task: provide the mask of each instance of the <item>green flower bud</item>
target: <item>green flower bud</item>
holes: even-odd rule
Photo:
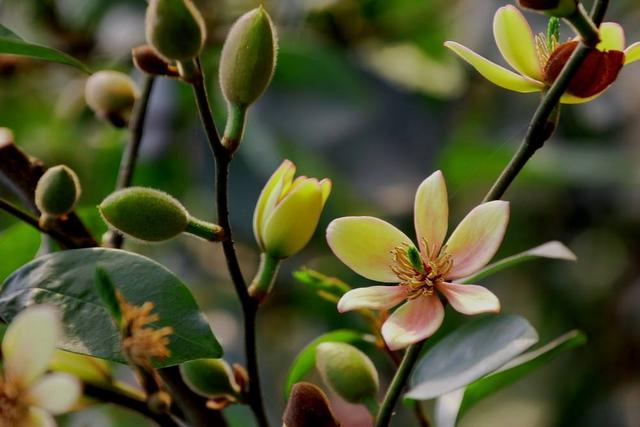
[[[73,210],[81,192],[80,182],[74,171],[65,165],[58,165],[47,170],[40,178],[37,184],[35,192],[35,204],[41,213],[40,224],[45,229],[51,221],[64,216]]]
[[[206,38],[206,29],[204,19],[191,0],[150,0],[146,14],[146,35],[147,41],[161,56],[170,61],[184,61],[192,59],[199,55],[203,48]]]
[[[579,2],[578,0],[519,0],[519,3],[522,8],[538,11],[550,16],[562,17],[566,17],[574,14],[577,10]]]
[[[180,365],[180,371],[184,380],[193,391],[201,395],[211,399],[219,398],[223,397],[232,400],[236,400],[240,393],[240,387],[236,381],[232,370],[228,363],[222,359],[199,359],[186,362]]]
[[[375,367],[369,358],[361,351],[349,344],[334,342],[327,342],[319,345],[316,350],[316,366],[326,384],[348,402],[368,404],[375,399],[379,386],[378,374]]]
[[[339,427],[340,423],[336,419],[333,413],[328,399],[323,391],[319,388],[311,383],[302,382],[294,385],[283,416],[283,427]]]
[[[160,241],[170,239],[185,231],[189,224],[189,214],[180,202],[168,194],[151,188],[131,187],[112,193],[98,207],[105,221],[123,233],[144,241]]]
[[[136,85],[132,79],[125,74],[115,71],[99,71],[90,76],[85,87],[85,99],[89,107],[99,116],[111,122],[118,127],[123,127],[127,125],[135,102],[139,95]]]
[[[223,93],[228,102],[236,105],[247,106],[253,103],[266,89],[272,78],[275,67],[277,44],[277,39],[275,29],[267,12],[261,6],[241,16],[231,28],[224,44],[221,55],[219,71],[220,82]]]

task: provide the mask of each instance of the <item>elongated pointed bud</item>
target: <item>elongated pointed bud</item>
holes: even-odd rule
[[[146,35],[147,41],[161,56],[170,61],[186,61],[194,58],[202,52],[206,38],[206,29],[203,17],[194,5],[191,0],[150,0],[146,14]]]
[[[283,416],[283,427],[339,427],[340,425],[332,411],[328,398],[322,390],[313,384],[302,382],[294,385]]]
[[[375,399],[379,386],[378,374],[371,360],[362,352],[353,346],[345,343],[327,342],[319,345],[316,350],[316,366],[326,384],[339,395],[348,402],[366,404]]]
[[[115,71],[99,71],[90,76],[85,86],[85,99],[88,106],[100,117],[111,122],[115,127],[125,127],[128,123],[135,102],[139,95],[137,87],[133,80],[125,74]]]
[[[81,192],[80,182],[74,171],[65,165],[58,165],[47,170],[40,178],[37,184],[35,192],[35,204],[41,213],[40,222],[40,226],[46,229],[56,219],[64,216],[73,210]]]
[[[222,359],[198,359],[183,363],[180,367],[180,371],[184,380],[191,389],[195,392],[210,399],[223,398],[234,401],[238,399],[241,389],[235,379],[234,373],[230,365]]]
[[[261,6],[241,16],[233,25],[225,41],[221,55],[219,71],[220,82],[223,93],[228,102],[238,106],[245,107],[255,102],[266,89],[272,78],[275,67],[277,46],[276,32],[268,13]]]
[[[578,7],[579,1],[577,0],[519,0],[519,5],[523,8],[532,10],[543,13],[550,16],[563,17],[569,16],[575,13]]]

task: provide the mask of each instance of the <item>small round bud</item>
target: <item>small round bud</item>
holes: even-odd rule
[[[189,223],[189,214],[179,201],[168,194],[151,188],[131,187],[111,194],[98,206],[100,212],[106,222],[123,233],[144,241],[160,241],[170,239],[185,231]]]
[[[519,3],[522,8],[528,9],[540,12],[550,16],[563,17],[569,16],[576,12],[579,2],[578,0],[519,0]]]
[[[147,41],[161,56],[170,61],[184,61],[194,58],[199,55],[203,48],[206,38],[206,29],[204,19],[191,0],[150,0],[146,14],[146,35]]]
[[[353,346],[345,343],[327,342],[319,345],[316,350],[316,366],[326,384],[339,395],[347,401],[353,403],[366,403],[375,398],[379,388],[378,374],[371,360],[362,352]]]
[[[336,419],[333,413],[328,399],[324,392],[319,388],[311,383],[302,382],[294,385],[283,416],[283,427],[339,427],[340,423]]]
[[[118,127],[123,127],[127,125],[130,116],[135,102],[139,95],[138,90],[133,80],[125,74],[115,71],[99,71],[90,76],[86,83],[85,90],[85,99],[88,106],[99,116],[111,122]]]
[[[261,6],[241,16],[234,24],[230,30],[223,47],[220,60],[219,75],[221,87],[225,97],[230,103],[242,106],[247,106],[253,103],[266,89],[272,78],[275,67],[277,44],[275,29],[267,12]]]
[[[178,77],[179,75],[176,67],[171,65],[161,57],[159,55],[150,45],[144,44],[132,49],[132,57],[134,65],[143,72],[147,74],[174,77]]]
[[[232,369],[227,362],[222,359],[198,359],[183,363],[180,367],[180,371],[184,380],[193,391],[201,395],[211,399],[223,397],[234,400],[238,397],[241,390],[235,379]]]
[[[40,224],[45,228],[50,221],[63,216],[72,211],[81,193],[81,189],[78,177],[73,170],[64,165],[58,165],[47,170],[40,178],[37,184],[35,192],[35,204],[41,213]]]
[[[154,393],[148,398],[147,405],[151,411],[156,414],[160,414],[167,413],[170,408],[172,400],[170,395],[166,392],[161,390],[155,393]]]

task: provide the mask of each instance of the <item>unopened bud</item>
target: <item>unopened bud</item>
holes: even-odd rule
[[[272,78],[275,67],[277,46],[277,40],[274,26],[267,12],[261,6],[242,15],[231,28],[225,41],[221,55],[219,71],[220,82],[223,93],[228,102],[244,107],[253,103],[266,89]]]
[[[206,29],[204,19],[191,0],[150,0],[146,14],[146,35],[147,41],[161,56],[170,61],[184,61],[192,59],[199,55],[203,48],[206,38]]]
[[[220,398],[237,399],[241,390],[235,379],[232,369],[227,362],[222,359],[199,359],[186,362],[180,365],[180,371],[184,380],[193,391],[201,395],[211,399]]]
[[[328,398],[322,390],[311,383],[302,382],[294,385],[283,416],[283,427],[339,427],[340,425],[332,411]]]
[[[563,17],[569,16],[575,13],[577,9],[579,1],[577,0],[519,0],[520,7],[540,12],[550,16]]]
[[[40,222],[40,226],[46,229],[56,219],[64,216],[73,210],[81,192],[80,182],[74,171],[65,165],[58,165],[47,170],[40,178],[37,184],[35,192],[35,204],[41,213]]]
[[[143,72],[152,75],[156,75],[172,77],[178,77],[179,75],[176,67],[171,65],[156,52],[150,45],[145,44],[132,49],[132,56],[134,65]]]
[[[353,403],[367,403],[376,397],[379,385],[378,374],[371,360],[362,352],[353,346],[345,343],[327,342],[319,345],[316,349],[316,366],[326,384],[346,401]]]
[[[100,117],[109,121],[117,127],[125,127],[128,123],[135,102],[139,95],[138,90],[133,80],[125,74],[115,71],[99,71],[90,76],[85,87],[85,99],[89,107]]]
[[[167,413],[170,408],[172,400],[170,395],[166,391],[161,390],[152,394],[148,399],[147,404],[152,413],[159,414]]]

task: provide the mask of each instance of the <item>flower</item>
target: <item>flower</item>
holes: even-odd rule
[[[253,225],[255,238],[262,251],[275,258],[286,258],[300,251],[310,240],[317,226],[322,210],[331,190],[331,181],[327,178],[320,180],[303,176],[293,179],[296,168],[291,161],[285,160],[269,179],[260,195],[254,212]]]
[[[421,183],[416,195],[413,211],[419,250],[404,233],[385,221],[372,217],[344,217],[332,221],[327,230],[327,240],[334,254],[355,272],[371,280],[388,283],[400,283],[396,286],[373,286],[354,289],[344,294],[338,303],[338,311],[343,312],[360,309],[387,310],[403,302],[382,325],[382,336],[391,350],[400,349],[422,340],[434,334],[443,321],[444,309],[436,290],[445,297],[455,310],[467,315],[500,311],[500,303],[495,295],[482,286],[454,283],[459,279],[472,275],[486,265],[496,252],[503,238],[509,218],[509,203],[502,201],[491,201],[477,206],[466,216],[443,245],[448,226],[448,206],[446,185],[442,173],[438,170]]]
[[[525,93],[544,91],[553,83],[572,52],[578,44],[575,40],[560,44],[555,39],[549,40],[542,34],[535,36],[530,26],[520,11],[513,6],[509,5],[498,9],[494,17],[493,28],[496,43],[503,57],[518,73],[513,72],[490,61],[457,42],[447,41],[445,45],[470,64],[484,77],[496,85],[513,91]],[[624,31],[620,25],[607,21],[600,26],[600,43],[590,52],[577,73],[573,78],[567,91],[561,98],[561,102],[567,104],[588,102],[600,95],[613,83],[623,65],[627,65],[640,59],[640,42],[635,43],[625,49],[625,40]]]
[[[81,393],[80,383],[74,376],[64,373],[44,374],[54,353],[56,344],[62,333],[62,327],[59,314],[52,306],[39,305],[28,308],[18,315],[8,327],[2,342],[3,368],[0,374],[0,426],[23,427],[55,426],[56,424],[52,416],[68,411],[77,401]]]

